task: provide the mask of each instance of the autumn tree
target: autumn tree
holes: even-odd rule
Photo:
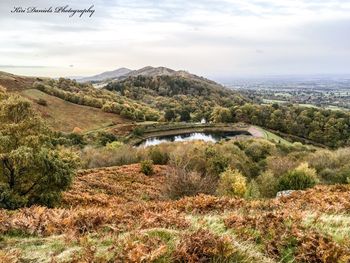
[[[221,107],[217,106],[219,107],[215,107],[211,115],[211,120],[216,123],[225,123],[230,122],[232,121],[232,117],[231,112],[228,108]]]
[[[77,164],[77,158],[73,153],[67,150],[55,148],[50,142],[52,136],[50,131],[42,120],[33,112],[30,102],[17,95],[8,95],[0,91],[0,207],[10,209],[37,204],[52,206],[60,199],[61,192],[70,186]]]

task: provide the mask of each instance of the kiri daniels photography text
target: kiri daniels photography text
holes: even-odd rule
[[[68,5],[64,5],[66,6],[62,6],[52,7],[52,6],[44,8],[36,7],[34,6],[30,7],[14,6],[12,10],[11,9],[11,13],[16,13],[37,14],[43,13],[47,14],[68,14],[70,18],[76,16],[83,17],[85,14],[89,16],[87,17],[92,17],[95,12],[94,5],[92,5],[88,8],[80,9],[76,8],[78,9],[73,8]]]

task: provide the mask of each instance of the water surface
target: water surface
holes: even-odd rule
[[[198,132],[181,134],[175,135],[157,136],[150,138],[147,139],[139,144],[138,146],[143,147],[145,147],[157,145],[162,143],[171,142],[182,142],[199,140],[207,142],[217,142],[223,139],[227,139],[232,138],[236,136],[243,135],[249,135],[251,134],[245,131],[231,131],[229,132]]]

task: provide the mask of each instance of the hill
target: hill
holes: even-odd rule
[[[154,68],[152,67],[147,67],[140,70],[130,72],[126,78],[111,81],[107,86],[107,88],[97,89],[88,83],[78,83],[78,81],[61,78],[57,80],[49,79],[31,78],[27,85],[17,86],[14,83],[10,91],[15,92],[21,92],[26,89],[36,89],[47,94],[75,104],[96,108],[108,113],[113,113],[123,117],[118,120],[126,119],[138,121],[160,121],[164,120],[199,121],[203,118],[210,119],[215,107],[229,107],[243,104],[247,100],[236,92],[228,89],[214,82],[183,71],[176,71],[163,67]],[[33,91],[30,98],[34,101],[40,99],[35,97]],[[57,119],[54,112],[47,114]],[[88,118],[85,123],[89,122]],[[46,114],[42,115],[46,118]]]
[[[80,129],[84,132],[101,128],[129,123],[128,120],[116,114],[108,113],[96,108],[71,103],[54,96],[49,95],[37,89],[28,89],[20,92],[21,95],[31,100],[34,107],[52,128],[57,131],[68,132],[72,132],[76,127]],[[42,105],[38,104],[39,99],[45,101],[48,105]]]
[[[350,254],[348,239],[349,235],[350,219],[346,212],[350,206],[350,188],[346,186],[321,186],[305,191],[296,191],[291,196],[268,200],[252,201],[236,198],[218,197],[203,195],[183,198],[177,201],[162,200],[161,195],[164,176],[167,166],[155,166],[155,175],[148,177],[139,172],[140,165],[127,166],[81,171],[75,180],[72,189],[64,193],[64,203],[62,207],[53,209],[35,206],[14,211],[0,210],[0,231],[1,235],[0,259],[5,260],[15,259],[28,262],[193,262],[254,262],[281,262],[281,259],[288,259],[294,262],[348,262]]]
[[[4,87],[7,91],[11,92],[12,91],[17,91],[29,88],[31,88],[33,84],[35,81],[40,79],[41,78],[32,77],[20,76],[5,72],[0,71],[0,86]]]
[[[165,68],[154,68],[148,67],[136,72],[131,72],[129,76],[125,76],[123,79],[111,81],[105,88],[135,101],[139,101],[147,104],[153,108],[164,111],[170,111],[174,112],[170,119],[177,119],[177,117],[183,120],[192,120],[199,121],[203,118],[209,120],[215,107],[230,107],[244,104],[248,100],[235,91],[226,88],[215,82],[181,71],[175,71]],[[186,118],[180,117],[186,115]]]
[[[108,127],[112,125],[116,128],[125,124],[129,124],[130,120],[121,116],[118,114],[106,112],[101,109],[89,106],[69,102],[52,94],[45,93],[35,88],[38,83],[55,83],[56,80],[44,78],[20,76],[4,72],[0,72],[0,86],[10,93],[15,93],[27,98],[28,99],[33,102],[33,106],[39,113],[42,118],[46,120],[50,127],[57,131],[68,132],[72,132],[74,128],[79,127],[83,132]],[[71,82],[71,86],[73,87],[75,82]],[[95,89],[91,87],[92,90]]]
[[[110,79],[114,79],[119,78],[126,75],[131,72],[132,72],[132,70],[125,68],[120,68],[116,70],[103,72],[103,73],[88,77],[81,78],[75,79],[79,82],[97,82],[106,80]]]

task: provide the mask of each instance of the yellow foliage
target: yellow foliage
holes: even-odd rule
[[[295,171],[301,172],[310,177],[317,179],[317,174],[316,169],[312,168],[310,168],[308,163],[306,162],[301,163],[296,169],[295,167]]]
[[[247,182],[245,177],[237,170],[231,170],[230,168],[221,173],[219,181],[218,185],[217,192],[218,195],[229,196],[238,196],[243,197],[245,194],[247,190]]]

